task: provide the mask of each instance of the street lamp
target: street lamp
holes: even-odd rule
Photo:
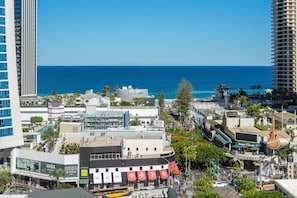
[[[188,167],[188,162],[187,161],[188,161],[187,157],[188,149],[190,148],[197,147],[197,145],[192,145],[194,146],[190,146],[186,147],[186,166],[185,169],[186,167],[185,171],[187,174],[188,170],[190,170],[190,162],[189,165],[189,169]]]

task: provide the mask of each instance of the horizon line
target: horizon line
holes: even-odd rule
[[[74,67],[78,66],[77,67],[87,66],[85,67],[222,67],[257,67],[261,66],[262,67],[272,67],[272,65],[36,65],[39,67]]]

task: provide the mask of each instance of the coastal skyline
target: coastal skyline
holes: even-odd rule
[[[72,66],[81,65],[107,66],[112,65],[136,65],[140,66],[147,65],[155,66],[160,65],[179,66],[188,65],[206,66],[215,65],[239,66],[243,65],[250,66],[271,66],[271,0],[246,0],[242,1],[232,0],[223,1],[219,0],[207,1],[155,0],[145,1],[127,0],[123,1],[115,0],[86,1],[78,0],[56,0],[46,1],[42,0],[38,4],[38,65],[58,66],[68,65]]]

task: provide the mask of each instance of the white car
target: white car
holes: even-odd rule
[[[217,181],[213,182],[213,187],[225,187],[229,185],[225,182],[220,181]]]

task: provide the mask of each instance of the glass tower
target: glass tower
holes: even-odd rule
[[[15,20],[15,28],[16,50],[16,55],[18,76],[18,80],[19,96],[37,96],[37,56],[36,58],[37,50],[37,33],[36,29],[37,25],[37,0],[14,0]]]
[[[15,48],[14,13],[14,6],[13,1],[9,0],[0,0],[0,152],[0,158],[3,153],[3,149],[12,148],[23,144],[23,138],[22,134],[21,121],[19,101],[17,81],[16,57]]]

